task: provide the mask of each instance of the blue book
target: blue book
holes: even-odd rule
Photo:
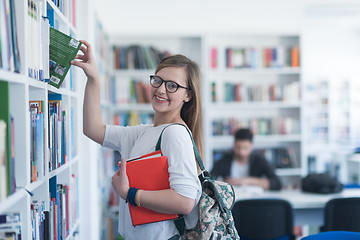
[[[35,127],[34,156],[36,160],[37,167],[38,179],[40,179],[45,175],[44,160],[45,162],[44,149],[44,120],[43,115],[44,114],[40,113],[39,114],[35,114]]]
[[[271,67],[277,67],[277,50],[276,48],[272,48],[272,54]]]
[[[54,16],[55,14],[53,9],[47,9],[47,16],[49,20],[50,27],[55,27],[55,16]]]
[[[56,200],[57,184],[57,177],[56,175],[54,176],[53,177],[49,179],[49,186],[50,198],[55,198]]]
[[[49,102],[50,101],[54,100],[58,100],[61,101],[62,99],[62,94],[49,94],[48,97]]]

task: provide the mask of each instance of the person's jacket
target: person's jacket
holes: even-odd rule
[[[248,172],[249,177],[265,177],[269,180],[270,184],[269,189],[272,190],[281,190],[281,182],[278,176],[277,176],[267,160],[260,154],[253,150],[249,158],[249,174]],[[231,167],[233,159],[233,151],[225,154],[220,160],[215,163],[213,167],[211,172],[211,176],[216,178],[219,177],[226,178],[230,177],[231,171]]]

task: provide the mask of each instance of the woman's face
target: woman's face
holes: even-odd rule
[[[183,88],[179,87],[176,92],[171,93],[166,90],[164,81],[159,88],[151,87],[151,98],[152,96],[151,102],[155,112],[163,114],[168,114],[171,116],[175,116],[178,114],[180,117],[180,112],[184,102],[188,102],[190,99],[190,95],[188,94],[188,90]],[[181,68],[173,67],[167,67],[160,70],[160,71],[155,75],[163,80],[168,81],[172,81],[180,85],[180,86],[188,88],[187,82],[186,73],[185,69]]]

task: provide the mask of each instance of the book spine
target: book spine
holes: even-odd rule
[[[119,70],[124,69],[154,69],[161,59],[171,54],[167,51],[161,51],[152,46],[131,45],[129,46],[115,46],[113,49],[114,61],[115,69]]]
[[[216,47],[212,47],[211,49],[210,58],[210,65],[212,69],[216,69],[217,67],[217,49]]]
[[[284,102],[288,102],[299,103],[300,99],[300,86],[299,82],[293,82],[288,84],[279,84],[277,85],[273,84],[266,86],[263,85],[247,86],[241,83],[224,83],[224,92],[225,102],[268,102],[273,101]],[[211,97],[214,92],[213,88],[211,88]]]
[[[280,117],[276,118],[263,118],[241,119],[231,118],[219,119],[213,120],[212,124],[213,126],[213,136],[220,135],[232,135],[233,132],[235,132],[236,128],[244,127],[245,128],[251,128],[254,135],[264,136],[279,135],[293,135],[300,134],[300,126],[299,120],[295,118],[285,117]],[[230,120],[236,122],[230,125]]]

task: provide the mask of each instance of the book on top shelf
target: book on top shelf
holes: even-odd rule
[[[50,71],[50,84],[59,89],[68,71],[71,66],[70,61],[75,59],[75,57],[81,46],[81,42],[53,28],[50,28],[50,61],[49,65]]]
[[[17,33],[15,15],[14,1],[5,0],[7,1],[0,1],[0,67],[8,71],[20,73],[20,61],[18,48]]]

